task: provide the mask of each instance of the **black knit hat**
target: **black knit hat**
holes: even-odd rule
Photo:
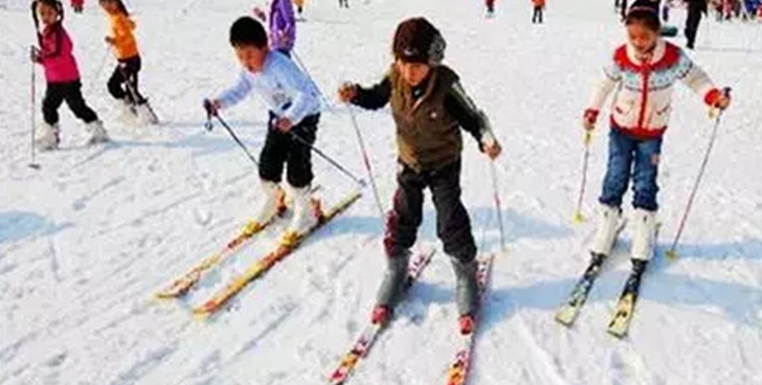
[[[395,33],[393,45],[393,53],[396,59],[412,63],[422,63],[432,65],[437,65],[441,63],[444,57],[444,52],[446,44],[439,31],[427,20],[421,17],[408,19],[399,24]]]

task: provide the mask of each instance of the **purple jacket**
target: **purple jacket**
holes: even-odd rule
[[[271,48],[290,53],[294,46],[296,35],[296,26],[293,8],[291,0],[273,0],[271,6],[269,18],[270,40],[270,44]]]

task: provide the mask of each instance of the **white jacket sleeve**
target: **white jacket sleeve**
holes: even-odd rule
[[[292,60],[282,60],[276,68],[276,75],[283,86],[287,88],[292,96],[290,105],[282,112],[282,117],[289,119],[294,125],[298,124],[307,116],[314,111],[318,111],[321,106],[317,97],[315,87],[312,82],[296,65]]]
[[[685,52],[681,51],[678,66],[678,77],[683,83],[700,96],[704,97],[715,87],[713,83],[706,73],[687,56]]]
[[[225,91],[217,98],[221,103],[221,108],[227,108],[238,103],[248,96],[252,89],[252,87],[245,70],[241,71],[241,72],[237,83]]]
[[[608,96],[614,88],[622,79],[621,70],[613,60],[603,69],[604,77],[599,80],[595,86],[588,105],[588,108],[600,111],[604,103]]]

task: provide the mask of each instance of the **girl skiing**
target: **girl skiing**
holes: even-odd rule
[[[147,104],[147,100],[140,93],[138,87],[138,74],[141,68],[141,59],[134,34],[135,24],[130,18],[130,14],[121,0],[98,0],[101,6],[107,14],[110,26],[110,34],[104,39],[106,43],[112,46],[118,62],[108,82],[108,91],[117,102],[117,106],[121,110],[120,117],[136,116],[141,122],[156,121],[155,117]]]
[[[285,55],[290,56],[295,43],[296,35],[296,24],[293,7],[291,0],[273,0],[270,5],[269,20],[269,32],[270,48],[279,51]],[[254,9],[255,15],[263,22],[267,22],[269,17],[258,7]]]
[[[388,261],[387,271],[372,316],[373,323],[385,324],[404,290],[410,250],[416,239],[417,230],[422,220],[423,190],[429,187],[437,213],[437,233],[453,263],[457,278],[457,299],[461,332],[466,335],[473,330],[478,291],[476,279],[477,263],[475,259],[477,250],[471,230],[469,216],[460,199],[460,183],[462,140],[459,127],[464,127],[479,143],[480,149],[493,159],[500,154],[501,148],[493,135],[486,117],[467,96],[454,71],[441,63],[444,57],[445,41],[437,29],[424,18],[414,18],[401,22],[396,31],[393,44],[394,62],[382,81],[368,89],[355,84],[344,84],[339,91],[340,100],[369,109],[378,109],[390,102],[397,129],[398,159],[397,190],[394,196],[393,207],[387,218],[384,246]]]
[[[85,102],[82,95],[80,76],[76,60],[73,55],[73,42],[62,24],[64,16],[62,3],[58,0],[34,0],[31,5],[32,14],[37,34],[39,49],[33,48],[30,56],[33,61],[42,65],[45,71],[47,86],[42,105],[44,122],[39,129],[35,141],[37,146],[43,150],[50,150],[58,148],[59,142],[58,109],[64,100],[76,117],[85,122],[87,131],[91,134],[89,142],[91,144],[108,141],[108,136],[96,114]],[[43,31],[39,30],[41,22]]]
[[[294,216],[280,243],[285,246],[293,245],[298,235],[316,223],[318,218],[311,205],[310,193],[313,176],[311,164],[311,145],[315,142],[320,113],[319,93],[310,80],[294,63],[283,54],[268,47],[268,38],[263,26],[252,17],[242,17],[234,22],[230,30],[230,41],[243,68],[237,84],[213,100],[204,101],[209,114],[216,115],[220,109],[231,107],[241,101],[252,91],[257,92],[270,108],[267,134],[259,161],[259,173],[264,200],[255,219],[247,230],[256,233],[277,214],[282,196],[281,182],[284,165],[287,165],[287,181],[290,188],[286,190],[291,196],[294,203]]]
[[[658,37],[661,26],[658,13],[658,3],[646,0],[637,0],[628,12],[625,22],[629,41],[614,51],[613,60],[604,69],[605,76],[595,88],[589,106],[584,113],[583,125],[586,130],[593,130],[602,105],[611,91],[618,87],[613,100],[610,120],[608,164],[601,195],[597,231],[590,249],[593,256],[603,258],[609,254],[623,222],[621,204],[631,176],[633,181],[634,198],[632,203],[635,210],[630,218],[633,228],[631,255],[634,269],[642,272],[652,255],[655,240],[658,184],[657,175],[663,135],[667,128],[672,107],[672,94],[674,83],[679,80],[701,96],[708,106],[722,109],[727,108],[730,102],[729,96],[717,89],[702,69],[695,65],[681,48]]]

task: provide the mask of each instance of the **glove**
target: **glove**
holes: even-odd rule
[[[594,130],[595,126],[599,113],[599,111],[594,109],[585,109],[583,116],[583,127],[589,131]]]
[[[704,100],[706,104],[713,108],[724,110],[728,107],[731,101],[730,94],[730,89],[728,88],[721,90],[715,88],[708,92],[705,97]]]
[[[340,86],[338,92],[340,100],[345,103],[350,103],[357,95],[357,90],[358,86],[352,83],[346,82]]]
[[[35,63],[40,63],[41,61],[41,53],[36,47],[32,46],[31,48],[30,46],[30,60]]]
[[[220,102],[216,100],[204,99],[203,104],[203,106],[209,116],[217,116],[221,106]]]

